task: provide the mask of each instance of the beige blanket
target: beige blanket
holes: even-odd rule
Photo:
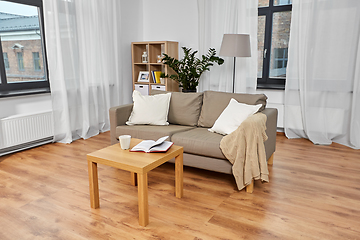
[[[252,179],[260,179],[267,182],[269,181],[267,164],[264,143],[267,139],[267,136],[265,132],[266,128],[266,122],[267,118],[265,114],[261,113],[257,113],[247,118],[247,119],[232,133],[222,138],[220,145],[222,151],[225,156],[233,165],[232,170],[239,190],[252,183]]]

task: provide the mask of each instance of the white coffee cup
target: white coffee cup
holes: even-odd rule
[[[121,135],[120,137],[119,135],[119,140],[121,148],[125,150],[129,149],[131,140],[131,136],[129,135]]]

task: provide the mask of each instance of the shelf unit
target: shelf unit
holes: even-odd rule
[[[173,74],[173,70],[166,65],[162,63],[158,63],[158,55],[162,55],[162,53],[166,53],[170,56],[178,59],[178,42],[170,41],[149,41],[145,42],[132,42],[131,46],[132,56],[132,74],[133,90],[138,90],[144,95],[148,95],[152,89],[177,92],[179,90],[179,86],[177,82],[169,78],[165,79],[164,84],[154,83],[151,71],[161,71],[168,75]],[[148,82],[138,82],[138,79],[140,71],[146,71],[149,75]],[[142,59],[142,55],[146,50],[148,57],[148,62],[143,64]]]

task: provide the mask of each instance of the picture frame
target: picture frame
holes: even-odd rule
[[[147,71],[140,71],[139,73],[137,82],[149,82],[149,72]]]

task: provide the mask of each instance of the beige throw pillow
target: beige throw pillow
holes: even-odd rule
[[[199,118],[202,105],[203,93],[192,93],[172,92],[169,109],[168,120],[169,124],[175,124],[187,126],[196,126]],[[152,94],[163,94],[165,91],[152,90]]]
[[[170,104],[168,120],[170,124],[176,124],[188,126],[196,126],[199,118],[202,103],[203,93],[186,93],[174,92],[171,97]]]

